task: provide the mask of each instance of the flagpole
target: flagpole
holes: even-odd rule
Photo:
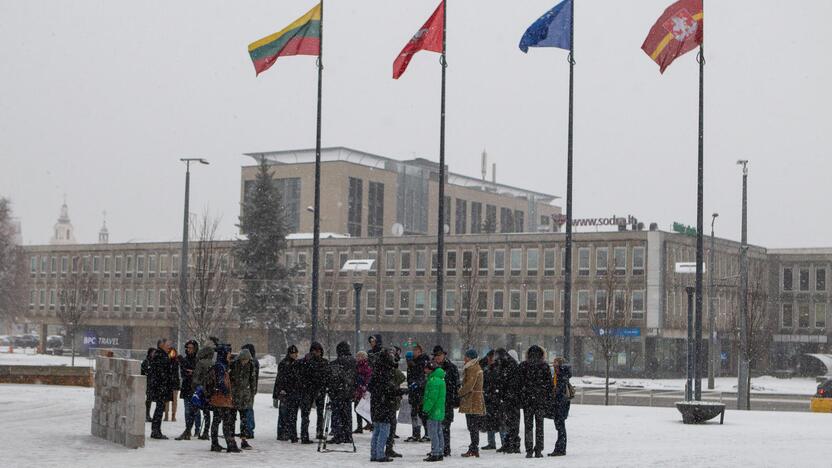
[[[321,137],[322,103],[322,73],[323,69],[322,54],[323,48],[324,0],[321,0],[319,53],[317,63],[318,72],[317,105],[316,144],[314,190],[313,237],[311,311],[311,341],[316,342],[318,321],[318,298],[319,276],[320,218],[320,188],[321,166]]]
[[[436,301],[437,309],[436,313],[435,340],[437,345],[441,344],[443,331],[444,293],[444,227],[446,222],[445,217],[445,133],[446,95],[446,34],[447,0],[443,0],[443,24],[442,53],[440,58],[441,70],[441,99],[440,122],[439,175],[438,206],[438,214],[437,265],[437,286]]]
[[[568,56],[569,64],[569,93],[568,116],[568,139],[567,162],[566,217],[566,240],[564,261],[565,265],[564,290],[564,323],[563,356],[567,363],[571,359],[571,301],[572,279],[572,193],[573,167],[573,119],[574,97],[574,0],[570,4],[571,11],[570,32],[570,52]]]
[[[696,291],[694,337],[694,400],[701,401],[701,367],[699,359],[701,351],[702,323],[701,325],[702,313],[703,262],[703,177],[704,155],[704,69],[705,62],[703,43],[700,43],[700,48],[697,60],[699,64],[699,112],[698,135],[698,170],[697,193],[697,227],[696,250],[696,268],[695,287]]]

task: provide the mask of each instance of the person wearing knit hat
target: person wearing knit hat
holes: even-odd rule
[[[459,393],[460,401],[459,412],[466,415],[466,423],[470,436],[470,444],[467,452],[462,455],[464,457],[479,457],[479,440],[480,422],[482,417],[485,413],[485,405],[483,393],[483,372],[477,359],[479,353],[474,349],[470,349],[465,352],[462,383]]]
[[[451,453],[450,448],[450,428],[454,418],[454,408],[459,407],[459,372],[457,366],[452,363],[447,357],[446,353],[440,345],[436,345],[433,350],[434,360],[444,371],[445,375],[446,389],[446,397],[445,401],[446,407],[442,428],[444,437],[444,456],[450,456]]]
[[[300,405],[300,396],[299,367],[296,365],[299,353],[295,344],[287,347],[287,355],[279,362],[273,393],[273,398],[278,407],[277,440],[282,441],[290,441],[295,444],[298,440],[297,429],[297,418]]]

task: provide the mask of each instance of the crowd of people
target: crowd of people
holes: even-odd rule
[[[297,347],[292,344],[279,364],[273,395],[279,406],[277,440],[311,445],[309,416],[314,405],[317,416],[315,438],[325,438],[324,403],[327,395],[331,404],[331,427],[329,444],[353,443],[353,434],[372,431],[370,452],[372,462],[388,462],[403,456],[395,450],[398,415],[403,397],[407,395],[412,433],[404,443],[430,442],[431,449],[424,461],[440,461],[451,455],[451,426],[456,412],[464,416],[471,441],[463,457],[479,457],[482,449],[506,454],[521,453],[520,414],[523,413],[525,450],[527,458],[543,457],[544,419],[552,419],[558,434],[556,445],[550,456],[566,455],[566,425],[572,393],[570,367],[560,358],[555,358],[552,367],[546,362],[545,351],[537,346],[530,347],[521,363],[516,352],[500,348],[479,356],[476,350],[466,350],[461,373],[441,346],[435,346],[429,356],[418,343],[405,354],[406,374],[401,371],[402,350],[397,347],[384,347],[381,335],[369,337],[369,350],[352,355],[349,344],[341,341],[336,348],[337,358],[327,363],[320,343],[312,343],[308,354],[301,358]],[[358,410],[366,393],[370,396],[369,421],[365,421]],[[487,434],[487,444],[480,447],[480,432]],[[356,428],[352,430],[353,410],[355,410]],[[301,419],[299,432],[297,423],[298,413]]]
[[[461,457],[479,457],[481,451],[493,450],[505,454],[521,454],[520,421],[523,412],[525,454],[527,458],[543,458],[545,419],[552,419],[558,435],[554,449],[548,456],[565,456],[567,440],[565,423],[574,391],[570,383],[570,367],[557,356],[550,367],[542,347],[531,345],[522,361],[514,350],[497,349],[480,356],[475,349],[466,350],[461,372],[441,346],[435,346],[429,356],[419,343],[404,354],[405,365],[401,366],[402,350],[396,346],[384,347],[381,334],[369,337],[369,350],[353,353],[347,342],[336,345],[336,358],[328,361],[322,344],[313,341],[306,356],[301,357],[296,345],[289,346],[285,357],[279,362],[272,398],[278,407],[277,440],[311,445],[310,416],[315,407],[315,440],[332,444],[351,444],[355,434],[371,431],[370,457],[372,462],[389,462],[402,456],[395,448],[398,420],[408,416],[413,430],[404,443],[431,443],[424,461],[439,462],[451,455],[451,427],[456,412],[464,416],[471,442]],[[210,450],[233,452],[250,449],[255,427],[253,404],[259,377],[259,366],[253,345],[247,343],[233,356],[231,346],[213,338],[201,346],[195,341],[187,341],[184,355],[178,356],[168,340],[160,338],[156,348],[149,349],[141,370],[147,377],[146,419],[151,423],[151,439],[167,439],[160,429],[169,404],[174,422],[177,396],[183,400],[186,428],[175,440],[188,440],[192,437],[211,441]],[[219,443],[219,425],[223,427],[224,447]],[[487,434],[486,445],[480,446],[480,433]],[[327,399],[331,416],[327,427],[326,412]],[[361,412],[361,405],[368,401],[370,410]],[[238,412],[240,416],[239,432],[235,431]],[[398,415],[404,405],[410,414]],[[357,424],[353,430],[353,413]]]
[[[231,346],[220,342],[213,337],[201,347],[193,340],[186,342],[184,355],[178,355],[168,339],[158,339],[157,347],[148,349],[146,358],[141,365],[141,374],[147,376],[146,397],[146,421],[151,422],[151,439],[169,439],[161,431],[162,419],[176,421],[176,403],[179,398],[183,400],[186,428],[175,440],[189,440],[193,437],[203,440],[211,440],[210,450],[217,452],[224,450],[231,453],[252,448],[248,441],[254,437],[255,423],[253,405],[259,378],[259,363],[255,356],[255,347],[251,344],[244,345],[237,354],[232,356]],[[221,424],[226,447],[219,444],[219,428]],[[240,432],[235,431],[238,412],[240,416]],[[237,433],[241,441],[239,447],[236,442]]]

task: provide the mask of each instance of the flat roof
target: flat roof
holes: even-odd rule
[[[438,163],[424,158],[416,158],[409,160],[399,160],[345,147],[338,146],[321,148],[321,162],[327,162],[344,161],[375,169],[387,169],[386,164],[390,163],[431,170],[438,171],[439,167]],[[533,198],[544,203],[550,203],[559,198],[558,196],[493,182],[455,173],[448,171],[447,176],[447,184],[454,185],[518,197]],[[298,164],[313,163],[315,159],[315,148],[288,150],[244,153],[244,155],[252,158],[259,164],[262,159],[274,164]]]

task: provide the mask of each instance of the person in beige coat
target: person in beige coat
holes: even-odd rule
[[[463,379],[459,393],[460,401],[459,412],[466,415],[466,422],[470,435],[471,441],[468,452],[464,453],[461,457],[479,457],[479,437],[480,421],[485,413],[485,404],[483,390],[483,372],[479,364],[477,350],[471,349],[465,352],[463,372]]]

